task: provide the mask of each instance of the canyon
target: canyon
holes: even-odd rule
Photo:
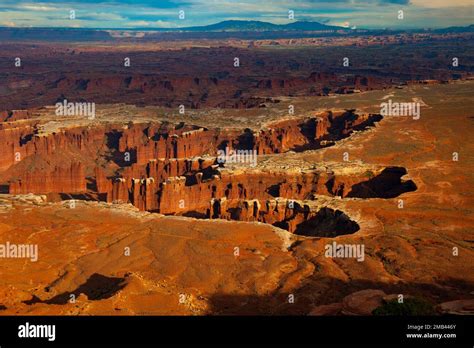
[[[291,233],[302,229],[303,223],[309,226],[323,215],[323,220],[343,213],[325,209],[314,212],[306,205],[283,203],[274,199],[301,200],[312,199],[317,195],[348,197],[384,197],[392,191],[396,195],[417,189],[412,181],[401,181],[406,172],[404,168],[389,167],[348,175],[319,170],[293,171],[261,170],[240,162],[241,168],[227,168],[225,163],[219,163],[216,153],[223,148],[231,151],[251,150],[260,155],[270,155],[321,148],[369,127],[380,121],[382,116],[374,114],[358,114],[353,110],[335,112],[329,111],[305,118],[293,118],[271,123],[260,129],[211,129],[183,124],[157,123],[140,123],[112,124],[105,122],[87,126],[63,129],[57,132],[45,133],[39,121],[29,117],[32,113],[26,111],[9,111],[11,121],[4,123],[1,130],[2,147],[7,149],[0,163],[3,190],[10,194],[49,194],[52,199],[77,197],[114,203],[130,203],[139,209],[163,214],[263,222],[286,227]],[[334,217],[335,223],[345,220]]]
[[[118,47],[112,42],[32,43],[19,41],[0,44],[0,78],[3,82],[0,91],[2,101],[0,112],[15,109],[25,109],[54,104],[65,99],[76,102],[123,103],[144,106],[154,105],[171,108],[185,107],[194,110],[209,108],[262,109],[283,101],[285,97],[322,96],[357,93],[428,81],[443,83],[471,78],[473,70],[472,59],[472,33],[459,34],[431,35],[424,34],[381,36],[367,36],[302,39],[260,40],[213,40],[149,42],[122,42]],[[452,66],[452,56],[462,59],[457,66]],[[21,65],[15,68],[13,57],[21,58]],[[238,66],[233,66],[236,58],[239,62]]]
[[[468,312],[474,289],[472,231],[474,224],[472,142],[467,141],[472,131],[472,40],[463,33],[452,42],[446,37],[412,36],[299,39],[150,42],[123,41],[117,48],[108,42],[40,43],[0,43],[0,52],[0,230],[0,240],[38,246],[38,261],[3,259],[0,269],[0,315],[370,315],[394,296],[421,297],[432,305],[435,314]],[[381,116],[380,103],[389,101],[420,103],[420,118]],[[96,117],[55,114],[55,103],[64,101],[95,103]],[[334,244],[363,246],[364,258],[325,257],[325,247]],[[222,161],[220,152],[256,154]],[[10,66],[15,56],[21,56],[22,66],[12,70]],[[454,54],[461,59],[458,68],[450,64]],[[240,57],[240,67],[233,67],[234,57]],[[350,58],[350,66],[342,66],[344,56]],[[125,56],[131,59],[129,68],[123,65]]]

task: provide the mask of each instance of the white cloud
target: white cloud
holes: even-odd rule
[[[288,9],[295,11],[296,20],[315,20],[323,23],[347,26],[356,25],[360,28],[387,27],[438,27],[456,25],[467,25],[473,23],[473,0],[411,0],[409,4],[404,5],[383,3],[382,0],[363,0],[351,2],[344,1],[286,0],[186,0],[190,5],[181,7],[186,11],[186,20],[182,21],[178,20],[178,8],[169,8],[163,9],[142,3],[138,0],[134,3],[121,4],[120,0],[104,3],[99,0],[95,4],[76,2],[59,3],[45,1],[34,3],[30,0],[25,2],[18,0],[0,0],[6,3],[5,9],[0,10],[0,23],[19,26],[80,26],[104,28],[118,27],[176,27],[211,24],[227,19],[261,20],[279,24],[291,22],[288,18]],[[396,18],[398,8],[404,8],[406,20],[400,21]],[[68,21],[70,7],[76,10],[76,21]]]
[[[137,21],[130,21],[126,22],[126,26],[129,27],[133,28],[134,27],[145,27],[150,26],[151,23],[147,21],[141,20]]]
[[[15,27],[16,25],[16,23],[12,21],[0,21],[0,26],[11,27]]]
[[[99,12],[92,12],[90,13],[86,11],[83,10],[76,12],[76,18],[80,19],[82,14],[85,18],[93,18],[93,20],[104,21],[119,21],[126,20],[127,18],[121,15],[115,13]]]
[[[429,8],[442,8],[465,7],[470,7],[471,15],[474,15],[473,11],[474,7],[474,0],[411,0],[411,4],[415,6]]]
[[[17,9],[21,10],[38,11],[53,11],[57,10],[57,8],[50,6],[43,5],[25,4],[19,4],[17,7]]]
[[[346,21],[342,22],[336,22],[330,23],[333,25],[340,26],[345,28],[349,28],[350,26],[350,22]]]

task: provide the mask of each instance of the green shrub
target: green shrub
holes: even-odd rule
[[[368,170],[364,173],[365,177],[366,177],[370,179],[374,177],[374,173],[372,171]]]
[[[379,315],[408,316],[425,315],[434,315],[435,311],[432,305],[426,301],[421,299],[415,298],[409,298],[405,299],[403,303],[399,303],[397,299],[394,299],[386,302],[382,305],[374,310],[373,309],[372,315]]]

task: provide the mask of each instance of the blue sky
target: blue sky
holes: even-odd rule
[[[288,18],[288,10],[294,11],[296,20],[311,20],[334,25],[353,26],[360,28],[431,28],[451,26],[462,26],[474,23],[474,0],[315,0],[148,0],[144,1],[136,0],[41,0],[0,0],[0,26],[25,27],[79,27],[102,28],[145,28],[180,27],[211,24],[224,20],[234,19],[239,20],[259,20],[282,24],[291,22]],[[404,11],[404,20],[397,19],[399,9]],[[74,20],[69,19],[71,9],[75,11],[76,16]],[[180,10],[184,11],[185,19],[179,19]]]

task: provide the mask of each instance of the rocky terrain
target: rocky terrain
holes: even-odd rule
[[[198,110],[181,115],[170,109],[122,104],[98,104],[96,118],[58,116],[51,105],[20,110],[5,108],[0,126],[0,191],[0,242],[38,244],[39,260],[4,258],[0,270],[0,302],[1,314],[123,314],[269,314],[368,315],[381,312],[386,304],[402,295],[408,301],[422,301],[435,313],[472,313],[474,275],[470,266],[474,260],[473,237],[472,144],[466,140],[473,129],[472,115],[466,105],[472,105],[472,82],[465,81],[449,84],[417,85],[345,95],[312,97],[292,97],[259,110]],[[379,104],[388,97],[397,100],[422,100],[422,118],[380,116]],[[325,250],[332,243],[365,246],[361,258],[328,257]],[[243,161],[231,156],[220,162],[222,151],[241,151]],[[290,101],[297,112],[287,112]]]
[[[199,40],[155,42],[125,42],[117,43],[105,41],[82,43],[7,42],[0,44],[0,96],[2,100],[0,112],[51,105],[64,100],[102,104],[124,103],[143,107],[153,105],[178,109],[182,105],[187,109],[217,108],[222,109],[263,109],[284,101],[285,97],[314,96],[355,93],[426,81],[440,83],[471,78],[474,70],[472,63],[474,55],[472,33],[438,35],[418,34],[383,35],[346,38],[328,38],[261,40]],[[454,57],[458,62],[453,65]]]

